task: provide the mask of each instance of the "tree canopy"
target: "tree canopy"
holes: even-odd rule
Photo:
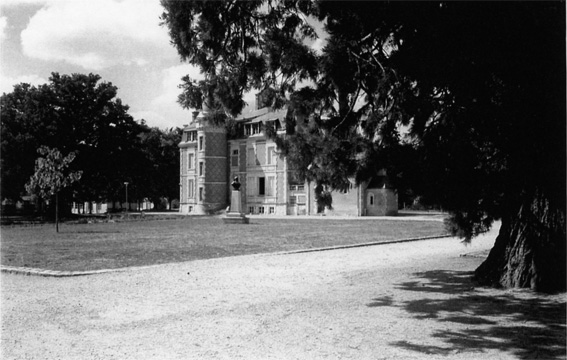
[[[182,59],[200,67],[206,79],[197,83],[186,76],[180,100],[184,106],[199,108],[205,102],[208,107],[234,115],[242,110],[242,94],[254,88],[273,92],[272,107],[287,105],[293,116],[288,119],[288,134],[277,141],[285,154],[299,166],[303,177],[334,188],[343,188],[351,177],[363,182],[375,176],[377,169],[386,168],[394,186],[408,186],[432,203],[438,204],[451,213],[450,227],[456,235],[469,239],[488,229],[497,218],[502,220],[500,235],[487,261],[477,270],[476,280],[485,284],[528,287],[550,291],[565,288],[565,2],[367,2],[295,1],[215,2],[162,0],[163,20]],[[325,28],[325,47],[317,53],[306,45],[316,37],[316,23]]]
[[[28,193],[35,195],[48,200],[55,195],[56,199],[56,231],[59,232],[59,226],[58,195],[61,190],[80,180],[83,172],[79,171],[72,172],[68,169],[70,164],[75,158],[73,151],[64,157],[58,149],[52,149],[42,145],[38,150],[38,154],[43,155],[37,159],[35,163],[35,172],[30,178],[25,186]]]
[[[141,200],[146,197],[168,196],[172,200],[172,194],[178,191],[178,158],[173,129],[166,132],[148,127],[144,121],[136,122],[128,113],[128,108],[117,96],[117,89],[112,83],[103,81],[99,75],[91,74],[61,75],[54,72],[47,83],[36,87],[25,83],[16,85],[11,93],[4,94],[0,97],[1,123],[1,193],[3,198],[18,199],[24,192],[24,185],[33,173],[38,149],[42,146],[59,149],[63,153],[75,153],[75,159],[70,165],[72,170],[83,172],[82,178],[66,191],[68,199],[72,195],[76,201],[110,201],[123,199],[123,182],[130,182],[131,200]],[[154,143],[146,140],[153,135],[165,137],[167,141]],[[163,177],[173,177],[175,184],[162,180]],[[158,157],[154,153],[163,155]]]

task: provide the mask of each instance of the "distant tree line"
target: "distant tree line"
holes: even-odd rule
[[[16,85],[11,93],[4,93],[0,98],[1,124],[1,145],[0,152],[1,198],[17,201],[27,194],[25,185],[34,174],[34,166],[38,157],[38,149],[45,147],[56,149],[64,155],[75,153],[74,161],[69,164],[70,170],[83,172],[81,179],[61,191],[59,200],[61,204],[69,204],[73,201],[84,202],[125,201],[124,182],[128,182],[128,199],[133,202],[150,199],[158,208],[165,198],[170,202],[179,196],[179,161],[177,145],[181,138],[182,128],[172,128],[165,130],[148,126],[143,119],[138,123],[128,113],[128,108],[117,96],[117,88],[109,82],[101,81],[100,75],[90,74],[61,75],[53,72],[47,84],[36,86],[24,83]]]

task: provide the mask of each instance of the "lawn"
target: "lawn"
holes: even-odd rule
[[[386,220],[285,219],[252,218],[249,225],[225,225],[219,217],[184,217],[179,219],[114,222],[102,222],[87,224],[60,224],[60,232],[56,233],[53,224],[26,226],[2,226],[1,231],[1,264],[5,266],[20,266],[56,270],[81,271],[141,266],[248,254],[267,253],[381,241],[385,241],[446,234],[443,223],[434,221]]]

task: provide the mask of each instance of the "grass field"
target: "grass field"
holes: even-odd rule
[[[250,225],[225,225],[219,217],[185,217],[173,220],[154,220],[115,222],[103,222],[88,224],[60,224],[60,232],[56,233],[53,224],[26,226],[2,226],[1,231],[1,264],[5,266],[20,266],[56,270],[81,271],[139,266],[259,253],[266,253],[380,241],[385,241],[446,234],[443,223],[435,221],[300,219],[273,219],[261,218],[251,219]]]

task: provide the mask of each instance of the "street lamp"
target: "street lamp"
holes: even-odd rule
[[[129,182],[124,182],[125,187],[126,201],[126,210],[127,212],[129,207],[128,200],[128,186]]]

